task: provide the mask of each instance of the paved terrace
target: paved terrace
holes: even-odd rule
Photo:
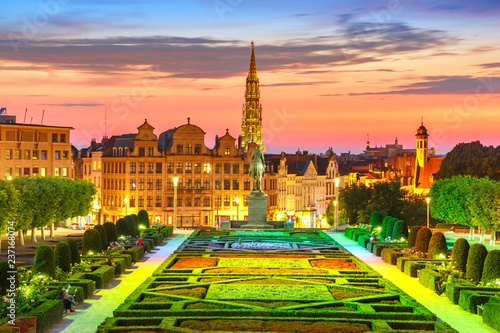
[[[439,296],[434,292],[420,284],[417,278],[413,278],[408,276],[402,272],[395,266],[387,263],[367,250],[358,245],[358,243],[346,238],[343,233],[326,232],[327,234],[355,256],[366,263],[385,278],[389,280],[423,305],[437,316],[440,320],[444,321],[460,332],[467,333],[499,333],[487,325],[483,324],[481,316],[467,312],[451,302],[445,295]]]

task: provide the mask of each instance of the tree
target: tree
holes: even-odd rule
[[[10,181],[6,181],[0,180],[0,238],[7,230],[10,222],[15,220],[15,215],[19,205],[19,198],[18,193],[13,185]]]
[[[484,146],[478,141],[467,143],[461,143],[455,146],[446,156],[443,160],[440,169],[436,175],[436,179],[442,179],[449,178],[460,175],[468,175],[479,178],[488,176],[493,179],[500,180],[500,175],[497,170],[500,170],[500,146],[495,148],[492,146]]]
[[[327,222],[330,226],[334,226],[335,222],[335,211],[334,198],[332,198],[329,203],[326,210],[326,218]]]

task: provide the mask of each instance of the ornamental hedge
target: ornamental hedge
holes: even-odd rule
[[[115,242],[117,241],[117,232],[115,224],[111,222],[105,222],[103,225],[103,226],[106,231],[106,232],[108,243]]]
[[[429,243],[432,236],[432,233],[430,229],[425,227],[423,227],[418,231],[415,246],[415,252],[427,253],[428,251]]]
[[[398,220],[395,224],[393,228],[393,232],[392,233],[393,237],[391,238],[400,240],[399,239],[403,238],[406,240],[408,240],[408,230],[406,222],[402,220]]]
[[[55,279],[55,263],[54,252],[50,246],[46,244],[43,244],[37,247],[35,254],[32,268],[34,273],[45,274]]]
[[[128,215],[123,218],[127,221],[129,227],[130,233],[131,236],[136,237],[139,233],[139,229],[137,224],[135,220],[131,215]]]
[[[70,247],[68,243],[64,241],[59,241],[61,242],[58,242],[54,250],[55,263],[57,267],[61,268],[62,271],[66,272],[70,272],[71,268],[71,251]]]
[[[437,258],[443,254],[446,258],[447,252],[447,248],[446,239],[443,233],[439,232],[435,232],[432,236],[429,242],[428,250],[428,254],[427,257],[431,259],[433,259]]]
[[[374,211],[371,215],[370,222],[370,226],[372,226],[372,229],[377,227],[380,226],[381,222],[381,216],[379,211]]]
[[[408,248],[414,248],[416,244],[417,235],[419,231],[421,228],[421,226],[412,226],[409,232],[408,239]]]
[[[483,267],[482,278],[482,282],[486,283],[496,281],[494,280],[500,279],[500,250],[491,250],[487,255]]]
[[[68,237],[67,239],[66,237],[66,242],[69,246],[71,254],[71,264],[80,264],[81,260],[80,257],[80,253],[78,244],[76,240],[72,237]]]
[[[121,218],[117,220],[116,225],[116,231],[118,236],[128,236],[132,235],[129,222],[124,218]]]
[[[88,255],[90,251],[94,254],[96,254],[102,251],[101,243],[101,239],[99,231],[95,229],[89,229],[87,230],[86,230],[83,236],[82,247],[82,252],[84,255]]]
[[[383,240],[384,239],[387,237],[387,225],[389,221],[392,217],[390,216],[385,216],[382,223],[382,227],[381,229],[380,236]]]
[[[109,243],[106,230],[105,229],[103,225],[97,225],[93,228],[99,232],[101,241],[101,248],[104,252],[108,247]]]
[[[400,219],[396,218],[394,218],[394,217],[390,219],[387,224],[387,232],[386,237],[390,237],[391,239],[395,238],[393,236],[393,231],[395,223]]]
[[[138,219],[139,226],[140,225],[144,225],[146,229],[148,226],[149,228],[149,218],[148,214],[146,210],[140,210],[137,215]]]
[[[467,264],[467,260],[470,247],[468,241],[464,238],[460,238],[455,241],[452,252],[451,262],[454,267],[461,272],[462,276],[465,276]]]
[[[482,244],[473,244],[470,248],[467,260],[466,279],[478,283],[481,281],[483,269],[484,262],[488,253],[486,247]]]

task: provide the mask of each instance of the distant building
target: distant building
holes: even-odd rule
[[[3,114],[4,108],[0,116],[0,179],[9,179],[10,177],[29,176],[53,176],[72,177],[72,146],[70,142],[70,131],[74,129],[69,127],[38,125],[21,123],[16,123],[16,116]]]

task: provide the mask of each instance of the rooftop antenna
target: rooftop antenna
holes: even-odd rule
[[[39,125],[43,125],[43,122],[45,110],[43,110],[41,120],[41,124]]]
[[[23,119],[23,124],[25,124],[26,120],[27,111],[27,107],[25,110],[24,121]]]
[[[31,126],[33,118],[33,117],[31,117],[30,124]]]

